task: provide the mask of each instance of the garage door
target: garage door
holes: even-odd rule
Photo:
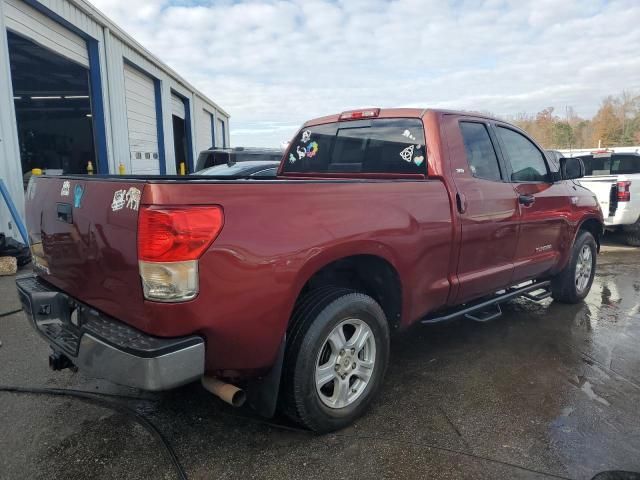
[[[20,0],[5,0],[4,12],[6,25],[9,30],[28,38],[36,43],[88,68],[90,64],[86,41],[39,12]]]
[[[203,109],[201,112],[200,118],[198,120],[198,152],[205,150],[213,146],[213,134],[212,130],[213,124],[213,115],[207,111]]]
[[[174,94],[171,95],[172,111],[172,115],[176,116],[181,119],[185,120],[185,103],[183,99]]]
[[[154,80],[126,63],[124,67],[125,89],[125,94],[127,113],[128,130],[131,158],[131,171],[135,174],[141,173],[146,174],[159,174],[160,170],[158,150],[158,135]]]

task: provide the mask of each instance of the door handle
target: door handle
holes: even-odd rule
[[[459,213],[465,213],[467,208],[467,204],[466,197],[462,194],[458,192],[457,194],[456,192],[456,203]]]
[[[525,194],[521,194],[518,196],[518,200],[520,204],[527,207],[532,205],[535,201],[535,197],[532,195]]]

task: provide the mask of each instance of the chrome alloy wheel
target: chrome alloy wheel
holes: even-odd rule
[[[592,251],[589,245],[583,245],[578,256],[575,271],[575,280],[576,290],[580,293],[584,292],[588,285],[590,280],[593,267]]]
[[[376,358],[376,348],[374,334],[368,324],[361,320],[355,319],[347,319],[338,324],[330,333],[324,341],[317,358],[315,372],[316,390],[322,403],[330,408],[339,409],[350,405],[358,399],[365,390],[373,374]]]

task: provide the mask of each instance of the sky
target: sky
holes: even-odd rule
[[[232,146],[276,147],[291,138],[305,120],[350,109],[365,107],[430,107],[485,111],[504,117],[536,112],[553,105],[560,114],[570,105],[580,116],[592,117],[604,97],[627,90],[640,93],[640,1],[566,0],[451,0],[246,0],[89,0],[128,33],[229,113]]]

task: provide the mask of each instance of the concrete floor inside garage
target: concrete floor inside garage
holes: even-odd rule
[[[370,412],[348,429],[322,436],[284,428],[289,424],[276,420],[276,427],[248,413],[229,408],[196,385],[161,394],[141,393],[68,372],[54,373],[47,368],[48,348],[27,323],[19,307],[11,277],[0,278],[0,384],[68,388],[138,397],[122,401],[150,420],[170,440],[190,478],[479,478],[556,478],[589,479],[602,470],[640,470],[640,250],[608,242],[600,256],[596,280],[585,304],[570,306],[545,301],[538,305],[522,299],[505,305],[503,318],[487,324],[460,321],[446,325],[415,328],[395,339],[392,346],[392,359],[382,392]],[[145,429],[122,414],[75,399],[0,392],[0,478],[97,479],[175,478],[175,473],[156,440]]]

